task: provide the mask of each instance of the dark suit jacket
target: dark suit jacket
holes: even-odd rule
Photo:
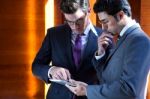
[[[85,82],[89,84],[92,84],[97,80],[96,73],[93,66],[91,62],[92,58],[94,55],[94,53],[97,49],[97,36],[95,36],[95,34],[90,31],[87,44],[85,48],[79,70],[77,70],[73,59],[72,49],[71,34],[71,30],[68,25],[60,25],[62,26],[55,27],[48,29],[47,34],[41,47],[33,63],[32,68],[33,74],[34,74],[47,83],[50,83],[49,79],[48,78],[48,71],[50,67],[49,64],[51,61],[53,66],[59,66],[65,68],[67,68],[70,72],[73,79]],[[51,85],[49,90],[48,91],[47,95],[47,99],[72,99],[73,94],[68,90],[65,86],[54,83],[51,83]],[[99,34],[102,32],[99,28],[95,28],[98,34]],[[78,97],[78,99],[86,99],[86,97]]]
[[[100,81],[99,85],[88,86],[87,91],[88,99],[144,99],[144,94],[147,80],[147,76],[150,68],[150,40],[146,34],[141,30],[141,28],[136,25],[135,25],[131,27],[130,27],[120,39],[117,44],[115,48],[110,50],[110,53],[99,60],[94,59],[93,62],[95,65],[95,69],[97,70],[97,74]]]

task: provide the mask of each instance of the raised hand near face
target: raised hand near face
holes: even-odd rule
[[[98,38],[98,55],[102,55],[108,47],[108,46],[112,45],[113,41],[112,41],[113,39],[113,35],[111,33],[107,32],[103,32],[101,36],[99,37]]]

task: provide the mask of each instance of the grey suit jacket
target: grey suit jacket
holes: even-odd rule
[[[100,84],[98,85],[89,85],[87,88],[87,95],[88,99],[145,99],[145,92],[147,80],[147,76],[150,68],[150,40],[147,35],[143,32],[141,28],[136,25],[130,27],[120,39],[117,44],[114,48],[110,50],[109,54],[104,56],[104,57],[99,60],[93,59],[93,61],[96,71],[97,69],[97,74],[99,78]]]

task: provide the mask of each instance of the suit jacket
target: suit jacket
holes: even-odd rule
[[[96,71],[97,69],[97,74],[100,81],[100,85],[94,85],[88,86],[87,91],[88,99],[145,99],[145,93],[147,80],[147,76],[150,68],[150,40],[147,35],[143,32],[139,26],[135,25],[131,26],[120,39],[117,44],[114,48],[110,50],[109,54],[105,56],[99,60],[93,59],[93,61]]]
[[[65,68],[69,70],[73,79],[85,82],[89,84],[93,84],[96,81],[98,81],[96,76],[96,72],[93,66],[91,61],[94,55],[94,53],[97,49],[97,36],[91,31],[90,31],[87,44],[83,53],[82,61],[81,62],[80,67],[77,71],[73,58],[72,50],[71,33],[72,33],[71,30],[68,25],[63,25],[59,26],[48,29],[47,34],[43,42],[42,46],[39,51],[32,65],[32,70],[34,75],[35,75],[47,83],[50,83],[48,76],[48,71],[50,67],[49,64],[51,61],[53,66],[59,66]],[[47,99],[72,99],[73,95],[65,86],[51,82],[51,85],[48,91],[47,95]],[[98,28],[95,27],[96,30],[99,35],[102,31]],[[79,97],[76,99],[86,99],[86,97]]]

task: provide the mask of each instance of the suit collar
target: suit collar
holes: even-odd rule
[[[137,25],[139,27],[141,26],[137,23],[136,22],[135,20],[130,20],[130,22],[126,23],[128,24],[124,26],[124,27],[119,34],[121,37],[125,34],[128,29],[134,25]]]
[[[88,26],[90,28],[91,32],[95,34],[95,36],[98,36],[98,34],[91,21],[90,22]]]
[[[72,32],[69,26],[67,25],[65,26],[67,26],[64,30],[64,35],[63,33],[64,37],[65,38],[63,38],[65,42],[66,48],[65,54],[66,53],[65,55],[67,55],[67,59],[69,64],[71,65],[67,67],[71,69],[69,70],[73,70],[72,71],[76,69],[75,66],[75,65],[72,52],[72,44],[71,40],[72,36]]]
[[[119,46],[125,39],[131,32],[132,34],[132,31],[140,27],[139,26],[138,24],[135,24],[133,25],[127,29],[122,37],[121,36],[117,43],[116,48],[120,47]]]

